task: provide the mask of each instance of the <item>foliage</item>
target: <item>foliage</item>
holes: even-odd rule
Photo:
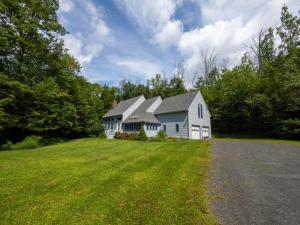
[[[58,0],[45,0],[41,2],[32,0],[26,1],[1,1],[0,8],[0,93],[0,144],[4,144],[5,140],[18,141],[29,135],[37,135],[49,138],[54,137],[64,137],[68,138],[100,135],[104,131],[101,122],[101,118],[108,106],[107,100],[101,98],[102,89],[100,85],[90,83],[78,75],[80,66],[68,53],[63,44],[62,37],[66,32],[57,20]],[[103,87],[104,97],[107,88]]]
[[[141,128],[138,135],[138,140],[143,141],[149,140],[148,139],[148,138],[145,131],[143,127],[141,127]]]
[[[254,63],[250,55],[247,53],[242,57],[241,64],[229,69],[225,69],[217,73],[213,71],[213,79],[207,84],[200,79],[195,88],[201,90],[208,105],[212,116],[212,126],[215,131],[227,133],[250,132],[269,134],[287,138],[299,139],[300,135],[300,47],[300,18],[292,15],[288,11],[287,7],[283,5],[281,17],[281,24],[277,27],[268,29],[262,36],[258,46],[255,46],[259,63]],[[280,43],[277,48],[274,44],[276,36],[280,38]]]
[[[131,133],[124,132],[120,133],[122,132],[117,132],[114,137],[115,139],[130,140],[138,140],[139,136],[140,135],[136,132],[129,132]]]
[[[167,135],[165,131],[161,130],[159,130],[156,136],[157,139],[163,140],[167,139]]]
[[[187,92],[184,83],[184,67],[179,63],[174,70],[173,74],[167,79],[164,73],[155,75],[145,84],[123,80],[118,87],[110,87],[106,85],[92,84],[80,75],[80,66],[64,47],[63,36],[66,32],[57,20],[58,0],[45,0],[41,2],[33,0],[23,1],[12,0],[0,2],[0,146],[8,141],[19,142],[27,136],[36,135],[45,138],[70,138],[103,136],[105,130],[101,124],[102,117],[116,102],[143,94],[147,98],[159,95],[164,98]],[[216,56],[212,50],[202,51],[202,60],[205,66],[205,74],[196,81],[195,88],[201,90],[211,112],[214,131],[222,132],[258,132],[271,134],[289,138],[299,138],[300,92],[300,18],[291,14],[284,4],[281,14],[281,23],[276,27],[272,27],[260,33],[259,40],[254,47],[255,59],[251,58],[251,54],[245,53],[241,60],[241,64],[231,68],[219,70],[216,64]],[[280,42],[277,47],[275,40]]]
[[[185,88],[183,79],[179,77],[174,76],[170,79],[162,78],[161,74],[156,74],[156,75],[149,80],[148,80],[146,85],[139,83],[134,83],[130,81],[125,80],[121,81],[120,86],[117,92],[116,93],[117,97],[116,98],[120,100],[123,100],[141,95],[143,95],[147,98],[155,97],[156,96],[160,96],[163,98],[172,96],[185,93],[187,92],[186,88]]]
[[[2,151],[11,150],[13,145],[13,144],[11,141],[7,141],[5,144],[1,145],[0,146],[0,151]]]
[[[29,136],[25,138],[22,141],[15,144],[11,147],[12,150],[29,149],[37,148],[38,147],[42,146],[41,141],[42,138],[38,136]]]

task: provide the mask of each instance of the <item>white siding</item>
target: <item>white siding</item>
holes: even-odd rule
[[[157,134],[160,128],[158,124],[156,124],[157,126],[157,130],[153,130],[147,129],[147,125],[145,123],[144,125],[144,129],[146,133],[147,137],[155,137]]]
[[[189,114],[189,134],[191,134],[192,130],[192,125],[199,126],[202,128],[203,126],[209,128],[209,138],[211,138],[211,129],[210,114],[207,106],[200,92],[198,92],[190,106],[189,109],[188,116]],[[202,104],[203,114],[203,118],[199,118],[198,115],[198,104]]]

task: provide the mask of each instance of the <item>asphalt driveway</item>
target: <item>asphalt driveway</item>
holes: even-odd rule
[[[209,186],[210,206],[219,221],[223,225],[300,225],[300,147],[284,144],[275,144],[266,142],[246,141],[234,141],[216,140],[213,145],[212,157],[213,157],[210,173]]]

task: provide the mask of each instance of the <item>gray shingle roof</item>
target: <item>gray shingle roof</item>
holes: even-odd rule
[[[125,123],[135,123],[144,122],[151,123],[155,123],[159,124],[160,123],[153,113],[147,112],[147,109],[160,97],[154,97],[144,101],[124,122]]]
[[[122,101],[118,103],[116,107],[107,112],[103,117],[108,117],[121,115],[133,104],[143,95],[141,95],[139,96]]]
[[[198,92],[196,91],[191,91],[187,93],[171,97],[165,98],[160,105],[156,110],[154,113],[155,114],[161,114],[173,112],[187,111],[189,107],[194,99]]]

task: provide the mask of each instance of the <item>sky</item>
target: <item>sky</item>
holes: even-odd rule
[[[121,80],[125,79],[135,82],[145,82],[157,73],[166,74],[167,78],[171,77],[176,63],[182,63],[185,70],[185,84],[190,87],[195,73],[201,74],[201,51],[214,51],[219,65],[224,62],[230,67],[238,64],[242,55],[248,50],[251,39],[261,30],[280,23],[280,14],[282,5],[286,4],[295,16],[300,8],[299,0],[155,0],[59,0],[58,20],[66,29],[69,33],[63,37],[65,45],[71,55],[75,57],[82,66],[81,72],[90,82],[112,85],[118,85]]]

